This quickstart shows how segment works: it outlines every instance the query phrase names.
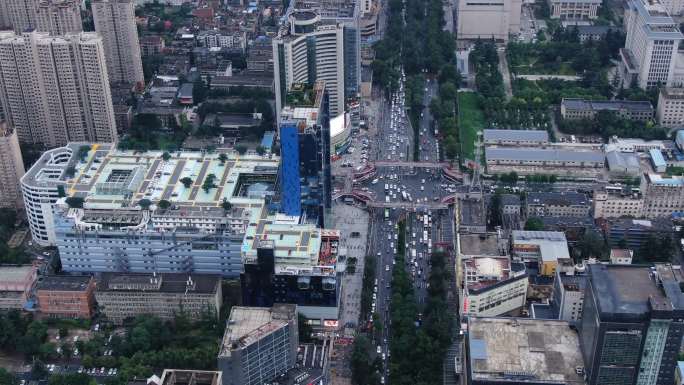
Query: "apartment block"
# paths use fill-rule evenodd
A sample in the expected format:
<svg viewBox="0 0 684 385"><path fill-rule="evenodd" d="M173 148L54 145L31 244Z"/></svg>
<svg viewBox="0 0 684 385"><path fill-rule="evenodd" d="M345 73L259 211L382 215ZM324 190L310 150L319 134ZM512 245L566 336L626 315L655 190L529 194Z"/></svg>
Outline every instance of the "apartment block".
<svg viewBox="0 0 684 385"><path fill-rule="evenodd" d="M37 278L37 266L33 265L25 265L23 266L4 266L0 267L0 311L15 310L21 310L28 306L27 302Z"/></svg>
<svg viewBox="0 0 684 385"><path fill-rule="evenodd" d="M44 317L51 318L73 318L90 319L94 314L94 310L95 300L94 296L95 286L95 280L90 276L59 276L55 275L43 277L36 285L35 292L38 304L39 314Z"/></svg>
<svg viewBox="0 0 684 385"><path fill-rule="evenodd" d="M457 5L458 9L458 28L457 35L459 40L494 39L500 41L507 42L510 34L517 34L520 30L520 24L522 4L522 0L499 0L486 2L471 0L459 0Z"/></svg>
<svg viewBox="0 0 684 385"><path fill-rule="evenodd" d="M191 320L197 321L205 314L212 314L218 318L222 302L221 279L219 275L173 273L154 274L105 273L98 277L95 295L100 313L106 317L108 321L118 324L141 315L152 315L164 320L173 320L176 315L183 314Z"/></svg>
<svg viewBox="0 0 684 385"><path fill-rule="evenodd" d="M575 192L529 192L526 197L526 213L528 217L542 217L546 216L565 217L580 217L588 215L591 207L588 197L584 194Z"/></svg>
<svg viewBox="0 0 684 385"><path fill-rule="evenodd" d="M662 126L672 128L681 127L684 123L684 89L678 88L666 88L664 87L660 89L656 113L657 123Z"/></svg>
<svg viewBox="0 0 684 385"><path fill-rule="evenodd" d="M622 118L637 121L647 121L652 119L654 115L654 109L650 102L646 101L634 101L622 100L604 101L581 99L563 98L561 102L561 115L563 119L593 119L599 111L605 111L611 112Z"/></svg>
<svg viewBox="0 0 684 385"><path fill-rule="evenodd" d="M682 306L684 298L680 286L683 280L680 267L660 264L652 268L648 266L588 264L588 277L579 332L587 384L591 385L620 384L643 384L668 385L673 383L678 354L684 331L684 310Z"/></svg>
<svg viewBox="0 0 684 385"><path fill-rule="evenodd" d="M298 330L298 319L297 306L292 304L275 304L271 307L233 307L230 314L219 350L218 359L218 367L223 375L222 385L258 385L269 383L295 366L299 341Z"/></svg>
<svg viewBox="0 0 684 385"><path fill-rule="evenodd" d="M8 14L9 23L17 34L36 28L36 15L35 10L37 7L39 0L5 0L1 2L4 3Z"/></svg>
<svg viewBox="0 0 684 385"><path fill-rule="evenodd" d="M36 21L35 30L39 32L47 32L53 35L64 35L70 33L78 33L83 31L80 6L82 1L74 0L39 0L35 9L35 19Z"/></svg>
<svg viewBox="0 0 684 385"><path fill-rule="evenodd" d="M626 88L634 82L640 87L645 88L660 86L670 86L672 82L678 47L679 43L684 37L679 29L679 24L673 20L666 5L657 0L652 1L644 0L631 0L627 2L624 17L626 36L625 48L620 51L621 58L620 71L623 84Z"/></svg>
<svg viewBox="0 0 684 385"><path fill-rule="evenodd" d="M644 197L643 214L646 218L667 217L674 212L679 212L684 210L684 178L675 176L669 177L649 173L643 175L640 189Z"/></svg>
<svg viewBox="0 0 684 385"><path fill-rule="evenodd" d="M141 50L135 21L134 0L93 0L92 6L95 29L102 37L110 83L132 83L142 87L144 80L141 56Z"/></svg>
<svg viewBox="0 0 684 385"><path fill-rule="evenodd" d="M643 215L643 210L644 200L638 188L621 187L605 186L605 187L594 190L593 199L593 212L594 218L610 218L631 217L638 218Z"/></svg>
<svg viewBox="0 0 684 385"><path fill-rule="evenodd" d="M25 173L24 165L16 131L14 130L5 122L0 121L0 207L11 208L19 210L23 207L22 195L20 185L20 179Z"/></svg>
<svg viewBox="0 0 684 385"><path fill-rule="evenodd" d="M602 3L602 0L549 0L549 5L551 12L551 18L572 21L587 20L596 19L598 10Z"/></svg>
<svg viewBox="0 0 684 385"><path fill-rule="evenodd" d="M95 33L68 34L63 36L50 36L46 33L35 32L17 35L12 32L0 32L0 97L7 122L16 130L20 142L40 144L52 148L74 141L95 141L112 142L116 140L116 125L101 36Z"/></svg>

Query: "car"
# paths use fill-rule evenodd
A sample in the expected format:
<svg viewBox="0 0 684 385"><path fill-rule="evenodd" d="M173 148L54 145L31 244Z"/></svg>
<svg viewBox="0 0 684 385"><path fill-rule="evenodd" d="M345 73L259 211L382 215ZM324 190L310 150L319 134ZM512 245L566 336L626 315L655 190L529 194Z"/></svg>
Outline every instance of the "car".
<svg viewBox="0 0 684 385"><path fill-rule="evenodd" d="M380 345L378 345L376 350L377 354L381 354L382 353L382 349Z"/></svg>
<svg viewBox="0 0 684 385"><path fill-rule="evenodd" d="M389 271L390 269L389 265L386 265L385 270L385 271Z"/></svg>

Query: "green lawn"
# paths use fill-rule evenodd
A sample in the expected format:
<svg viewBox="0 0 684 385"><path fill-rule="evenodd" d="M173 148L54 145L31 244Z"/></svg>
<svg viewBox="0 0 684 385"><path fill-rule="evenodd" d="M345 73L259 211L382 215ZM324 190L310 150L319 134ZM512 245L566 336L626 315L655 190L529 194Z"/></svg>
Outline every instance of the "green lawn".
<svg viewBox="0 0 684 385"><path fill-rule="evenodd" d="M563 62L558 64L556 68L551 68L538 63L537 64L535 60L531 60L531 63L515 66L510 66L511 71L519 75L568 75L573 76L578 74L571 66L570 62Z"/></svg>
<svg viewBox="0 0 684 385"><path fill-rule="evenodd" d="M459 112L459 137L461 142L462 156L467 159L473 160L474 156L474 145L478 131L485 129L485 119L483 113L480 109L478 103L477 94L470 92L458 92Z"/></svg>

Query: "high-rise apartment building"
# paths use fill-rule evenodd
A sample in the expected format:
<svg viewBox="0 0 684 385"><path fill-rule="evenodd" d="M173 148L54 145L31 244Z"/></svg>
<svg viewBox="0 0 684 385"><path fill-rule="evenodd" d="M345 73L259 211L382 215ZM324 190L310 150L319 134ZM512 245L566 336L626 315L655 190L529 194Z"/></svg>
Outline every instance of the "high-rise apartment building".
<svg viewBox="0 0 684 385"><path fill-rule="evenodd" d="M82 31L82 21L80 11L80 6L81 2L77 0L3 0L0 6L0 12L6 12L8 21L16 33L32 31L45 32L55 35L62 35L68 33L76 33Z"/></svg>
<svg viewBox="0 0 684 385"><path fill-rule="evenodd" d="M53 35L64 35L68 33L76 33L83 32L80 6L81 2L78 0L39 0L35 9L35 30L39 32L47 32Z"/></svg>
<svg viewBox="0 0 684 385"><path fill-rule="evenodd" d="M520 30L520 24L522 4L522 0L504 0L488 1L458 0L458 40L492 39L500 41L508 41L509 34L517 34Z"/></svg>
<svg viewBox="0 0 684 385"><path fill-rule="evenodd" d="M4 1L0 2L0 28L3 29L7 29L11 27L11 22L9 12L9 5L7 1Z"/></svg>
<svg viewBox="0 0 684 385"><path fill-rule="evenodd" d="M96 31L102 36L104 45L110 82L115 83L135 83L141 86L144 81L140 47L135 20L133 0L94 0L92 6L94 22Z"/></svg>
<svg viewBox="0 0 684 385"><path fill-rule="evenodd" d="M50 36L42 31L17 35L12 32L1 32L0 37L0 96L6 120L16 129L20 142L41 144L50 148L66 144L70 141L90 141L113 142L116 138L116 127L102 39L97 33L68 34L63 36Z"/></svg>
<svg viewBox="0 0 684 385"><path fill-rule="evenodd" d="M20 33L34 29L36 25L36 10L39 0L3 0L2 3L5 3L5 7L7 11L9 22L15 32Z"/></svg>
<svg viewBox="0 0 684 385"><path fill-rule="evenodd" d="M22 193L20 187L20 178L24 175L25 171L16 131L5 122L0 121L0 207L12 208L19 209L23 207Z"/></svg>
<svg viewBox="0 0 684 385"><path fill-rule="evenodd" d="M305 83L312 84L316 81L324 81L330 104L330 116L334 117L345 112L345 78L344 43L344 28L337 24L324 24L320 22L320 15L312 11L294 11L289 18L290 24L287 30L283 29L273 41L273 51L276 103L276 111L280 111L285 104L285 95L291 90L293 85ZM276 115L280 124L280 114Z"/></svg>
<svg viewBox="0 0 684 385"><path fill-rule="evenodd" d="M684 296L681 289L684 279L679 266L657 265L653 268L643 265L614 265L594 264L588 266L588 278L584 296L582 315L579 327L581 348L584 361L587 385L659 385L672 384L684 327Z"/></svg>
<svg viewBox="0 0 684 385"><path fill-rule="evenodd" d="M666 6L657 0L630 0L626 7L624 21L626 36L625 48L620 51L621 57L620 70L624 86L628 87L634 82L641 88L660 86L671 86L679 42L684 39L678 24L672 18Z"/></svg>

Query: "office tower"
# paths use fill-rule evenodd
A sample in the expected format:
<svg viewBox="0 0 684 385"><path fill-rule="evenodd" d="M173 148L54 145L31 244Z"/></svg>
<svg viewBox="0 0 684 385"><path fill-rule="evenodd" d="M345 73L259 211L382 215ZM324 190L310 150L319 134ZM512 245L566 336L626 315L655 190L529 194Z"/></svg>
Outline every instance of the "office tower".
<svg viewBox="0 0 684 385"><path fill-rule="evenodd" d="M39 0L3 0L7 9L9 21L15 32L20 33L34 29L36 25L36 10Z"/></svg>
<svg viewBox="0 0 684 385"><path fill-rule="evenodd" d="M298 329L298 317L297 306L292 304L277 304L272 307L249 307L235 306L231 310L217 359L219 368L222 373L222 385L260 385L270 383L278 377L294 367L297 361L297 352L299 344Z"/></svg>
<svg viewBox="0 0 684 385"><path fill-rule="evenodd" d="M287 98L296 98L299 102L284 107L280 113L282 122L280 126L281 154L282 158L281 171L281 204L283 213L293 216L303 216L302 221L312 223L318 223L319 227L325 227L325 222L331 203L330 190L331 186L330 163L330 122L328 112L327 95L324 82L318 82L312 87L306 84L294 85Z"/></svg>
<svg viewBox="0 0 684 385"><path fill-rule="evenodd" d="M584 360L587 385L668 385L673 383L677 358L684 329L684 296L681 289L684 277L679 266L658 264L654 267L633 265L611 265L596 264L588 266L588 279L584 297L582 315L579 329L581 350Z"/></svg>
<svg viewBox="0 0 684 385"><path fill-rule="evenodd" d="M624 21L626 36L625 48L620 51L621 56L620 71L624 86L628 87L634 83L643 88L659 86L671 86L673 79L673 75L679 43L684 37L680 31L679 26L672 18L666 7L657 0L650 1L644 0L630 0L626 6Z"/></svg>
<svg viewBox="0 0 684 385"><path fill-rule="evenodd" d="M68 33L76 33L83 32L80 5L80 0L39 0L35 9L35 30L39 32L47 32L53 35L64 35Z"/></svg>
<svg viewBox="0 0 684 385"><path fill-rule="evenodd" d="M306 318L314 321L314 325L323 327L325 322L338 320L340 300L340 275L336 269L340 238L339 230L321 229L312 224L298 225L296 233L291 222L270 221L256 227L250 226L245 236L252 241L243 243L243 271L240 278L243 305L248 306L270 307L277 303L287 303L296 304L300 313Z"/></svg>
<svg viewBox="0 0 684 385"><path fill-rule="evenodd" d="M23 207L22 195L20 188L20 178L24 175L25 171L16 131L10 126L6 122L0 121L0 207L19 209Z"/></svg>
<svg viewBox="0 0 684 385"><path fill-rule="evenodd" d="M110 82L115 83L135 83L140 86L144 81L140 45L135 22L134 5L132 0L94 0L92 6L95 30L102 35Z"/></svg>
<svg viewBox="0 0 684 385"><path fill-rule="evenodd" d="M491 2L486 2L466 0L458 0L458 31L457 35L459 40L494 39L500 41L507 42L510 34L519 34L522 4L522 0L503 0Z"/></svg>
<svg viewBox="0 0 684 385"><path fill-rule="evenodd" d="M16 129L20 142L42 144L50 149L74 141L93 141L112 142L116 140L116 128L102 40L97 33L68 34L63 36L50 36L46 33L35 32L16 35L11 32L2 32L0 36L0 97L7 122Z"/></svg>
<svg viewBox="0 0 684 385"><path fill-rule="evenodd" d="M344 59L344 27L338 24L324 24L320 22L320 16L312 11L295 11L289 16L290 28L281 30L278 36L273 39L274 76L276 92L276 111L280 111L285 104L285 95L297 84L312 84L317 81L324 81L330 104L330 116L334 117L344 113L345 72ZM278 114L278 123L280 123L280 114Z"/></svg>

